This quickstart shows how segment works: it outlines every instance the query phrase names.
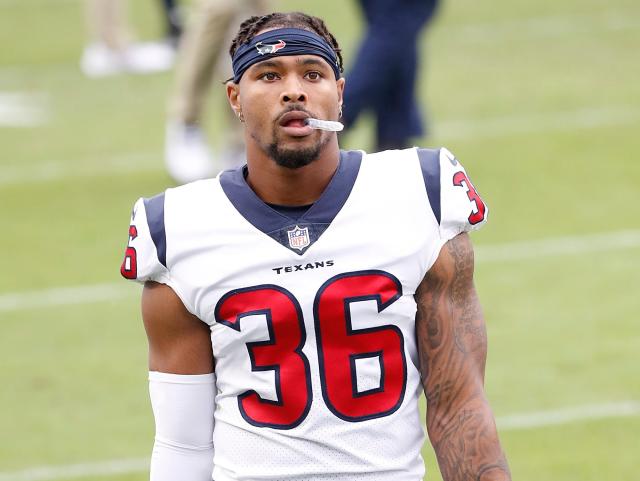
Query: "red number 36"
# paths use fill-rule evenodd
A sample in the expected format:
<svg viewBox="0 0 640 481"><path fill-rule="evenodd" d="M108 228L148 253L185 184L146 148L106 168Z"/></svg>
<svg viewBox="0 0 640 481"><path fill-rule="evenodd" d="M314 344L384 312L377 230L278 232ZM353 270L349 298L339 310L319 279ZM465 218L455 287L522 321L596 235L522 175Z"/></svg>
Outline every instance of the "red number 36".
<svg viewBox="0 0 640 481"><path fill-rule="evenodd" d="M403 334L396 325L388 325L354 330L350 317L349 304L360 301L374 300L380 313L401 297L402 291L400 282L389 273L373 270L340 274L326 281L316 294L313 312L323 398L328 408L338 417L351 423L390 415L399 408L404 398L407 374ZM302 311L296 298L284 288L273 285L261 285L232 291L221 298L215 309L215 317L218 322L237 331L241 331L241 323L254 319L256 314L263 314L266 318L270 340L246 343L253 371L275 370L275 389L278 401L264 399L255 390L248 390L238 396L239 409L245 420L254 426L290 429L300 424L308 414L312 398L310 364L302 349L306 340ZM356 374L356 359L377 358L380 365L380 384L378 388L358 392Z"/></svg>

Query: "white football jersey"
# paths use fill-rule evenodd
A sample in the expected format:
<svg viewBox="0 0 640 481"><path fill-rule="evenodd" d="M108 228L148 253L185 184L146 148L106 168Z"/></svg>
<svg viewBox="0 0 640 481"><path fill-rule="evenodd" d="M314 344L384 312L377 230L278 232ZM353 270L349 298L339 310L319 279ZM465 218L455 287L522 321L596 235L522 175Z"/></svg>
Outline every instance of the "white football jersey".
<svg viewBox="0 0 640 481"><path fill-rule="evenodd" d="M122 274L140 282L150 280L166 284L174 290L189 311L210 326L217 379L214 439L214 480L420 481L425 473L421 452L425 435L417 401L422 391L415 333L415 292L445 242L461 232L479 228L486 220L488 211L459 162L446 150L414 149L367 154L359 151L342 151L338 170L320 198L302 215L294 219L271 208L259 199L246 182L243 168L221 173L217 178L188 184L135 204Z"/></svg>

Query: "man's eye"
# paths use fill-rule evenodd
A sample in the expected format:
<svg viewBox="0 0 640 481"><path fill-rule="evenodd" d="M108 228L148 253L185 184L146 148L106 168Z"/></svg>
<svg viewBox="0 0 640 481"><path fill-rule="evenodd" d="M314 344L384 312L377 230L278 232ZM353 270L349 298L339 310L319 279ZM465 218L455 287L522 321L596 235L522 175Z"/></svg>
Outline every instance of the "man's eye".
<svg viewBox="0 0 640 481"><path fill-rule="evenodd" d="M309 80L318 80L321 78L321 74L319 72L315 71L310 71L312 72L308 72L306 75Z"/></svg>
<svg viewBox="0 0 640 481"><path fill-rule="evenodd" d="M278 77L279 76L275 73L273 72L267 72L263 74L262 73L261 78L268 81L273 81L277 79Z"/></svg>

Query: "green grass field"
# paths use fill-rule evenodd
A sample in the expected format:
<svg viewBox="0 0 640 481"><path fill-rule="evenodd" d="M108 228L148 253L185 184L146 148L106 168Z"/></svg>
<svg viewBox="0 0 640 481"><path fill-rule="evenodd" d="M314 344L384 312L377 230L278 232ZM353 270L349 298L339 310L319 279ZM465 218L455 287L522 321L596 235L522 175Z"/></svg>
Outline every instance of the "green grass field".
<svg viewBox="0 0 640 481"><path fill-rule="evenodd" d="M640 417L640 220L637 213L640 200L640 4L635 0L498 0L490 3L467 0L449 0L424 41L420 94L432 120L433 135L417 143L431 146L446 145L460 158L491 208L490 224L473 238L478 250L476 278L489 329L488 390L515 481L638 481ZM78 61L84 39L80 0L0 0L0 93L32 93L46 108L48 120L39 127L19 128L0 124L0 258L3 272L0 287L0 481L53 479L141 481L148 478L139 460L150 454L154 426L147 395L146 342L139 315L139 289L118 278L131 205L140 195L149 196L171 185L162 158L166 100L172 84L172 74L90 80L79 73ZM352 60L361 25L355 1L276 1L279 9L300 9L323 16L344 47L347 64ZM133 2L133 20L142 37L152 38L161 28L152 0ZM371 144L370 122L366 119L344 142L344 147L368 148ZM220 95L211 98L208 120L212 140L220 142L215 126L224 105ZM429 445L425 446L428 480L441 479ZM103 462L119 473L91 467Z"/></svg>

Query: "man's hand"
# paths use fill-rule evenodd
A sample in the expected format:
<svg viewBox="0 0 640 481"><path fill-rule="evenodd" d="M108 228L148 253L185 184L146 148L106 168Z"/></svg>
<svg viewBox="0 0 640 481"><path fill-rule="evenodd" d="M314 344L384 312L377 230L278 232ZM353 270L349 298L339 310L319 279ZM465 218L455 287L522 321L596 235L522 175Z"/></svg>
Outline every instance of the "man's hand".
<svg viewBox="0 0 640 481"><path fill-rule="evenodd" d="M485 323L473 282L474 255L469 236L463 233L448 241L442 249L437 260L420 285L415 296L418 307L416 322L422 381L427 400L427 430L436 454L444 481L502 481L511 479L507 462L500 445L494 419L484 393L484 375L487 347Z"/></svg>

